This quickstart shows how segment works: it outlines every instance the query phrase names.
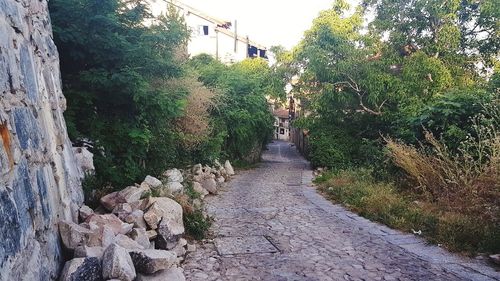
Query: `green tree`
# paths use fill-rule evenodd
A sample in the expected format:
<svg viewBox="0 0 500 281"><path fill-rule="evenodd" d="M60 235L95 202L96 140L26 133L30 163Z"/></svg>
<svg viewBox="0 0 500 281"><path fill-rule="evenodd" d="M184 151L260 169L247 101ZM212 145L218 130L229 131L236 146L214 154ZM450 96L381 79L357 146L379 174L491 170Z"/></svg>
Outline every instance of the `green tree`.
<svg viewBox="0 0 500 281"><path fill-rule="evenodd" d="M55 0L48 3L54 28L54 38L59 50L64 91L68 101L68 109L66 115L70 136L75 141L86 141L93 144L97 174L101 184L109 183L120 186L132 183L141 179L147 171L158 170L175 161L175 137L172 133L170 120L182 114L183 102L185 93L165 87L165 83L169 78L181 76L183 71L176 56L189 34L186 27L174 10L170 10L166 16L155 18L151 15L146 1L94 0Z"/></svg>

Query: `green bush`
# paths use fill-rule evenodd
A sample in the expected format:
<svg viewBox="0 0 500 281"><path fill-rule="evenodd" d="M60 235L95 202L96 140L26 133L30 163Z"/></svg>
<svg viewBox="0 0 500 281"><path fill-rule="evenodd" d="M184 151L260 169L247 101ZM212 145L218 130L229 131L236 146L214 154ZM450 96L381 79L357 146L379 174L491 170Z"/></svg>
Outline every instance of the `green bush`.
<svg viewBox="0 0 500 281"><path fill-rule="evenodd" d="M183 217L185 229L186 229L186 234L197 240L200 240L206 238L209 229L212 223L210 217L206 218L203 214L201 210L195 210L191 212L186 212Z"/></svg>

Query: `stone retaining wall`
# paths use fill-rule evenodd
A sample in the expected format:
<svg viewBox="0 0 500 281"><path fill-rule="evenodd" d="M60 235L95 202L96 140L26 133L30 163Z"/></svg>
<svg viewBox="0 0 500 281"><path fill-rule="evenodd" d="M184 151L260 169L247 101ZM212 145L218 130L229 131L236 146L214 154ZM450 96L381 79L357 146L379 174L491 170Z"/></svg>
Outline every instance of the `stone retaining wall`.
<svg viewBox="0 0 500 281"><path fill-rule="evenodd" d="M67 134L63 113L66 106L61 86L58 54L52 38L52 31L46 0L0 0L0 274L0 281L9 280L53 280L57 278L63 259L57 229L57 223L60 219L75 220L76 211L83 201L83 197L78 176L78 170Z"/></svg>

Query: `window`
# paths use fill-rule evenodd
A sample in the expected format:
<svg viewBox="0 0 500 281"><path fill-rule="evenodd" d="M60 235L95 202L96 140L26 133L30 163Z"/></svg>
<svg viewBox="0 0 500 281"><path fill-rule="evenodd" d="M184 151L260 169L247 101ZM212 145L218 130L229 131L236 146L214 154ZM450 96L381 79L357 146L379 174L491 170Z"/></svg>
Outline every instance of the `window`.
<svg viewBox="0 0 500 281"><path fill-rule="evenodd" d="M284 135L285 133L284 129L282 127L280 130L280 134Z"/></svg>
<svg viewBox="0 0 500 281"><path fill-rule="evenodd" d="M209 35L209 26L207 25L200 25L198 28L198 34L201 36L205 36Z"/></svg>

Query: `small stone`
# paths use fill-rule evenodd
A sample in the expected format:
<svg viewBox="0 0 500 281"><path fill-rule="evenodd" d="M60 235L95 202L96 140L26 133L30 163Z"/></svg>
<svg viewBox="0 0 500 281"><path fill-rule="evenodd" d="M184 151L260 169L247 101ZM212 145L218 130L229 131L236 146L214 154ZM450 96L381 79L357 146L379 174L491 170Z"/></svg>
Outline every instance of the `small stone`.
<svg viewBox="0 0 500 281"><path fill-rule="evenodd" d="M162 270L169 268L175 263L177 257L174 253L169 251L149 249L150 250L133 251L129 252L137 272L148 274L151 274L156 272Z"/></svg>
<svg viewBox="0 0 500 281"><path fill-rule="evenodd" d="M500 254L495 254L493 255L489 255L490 260L494 263L498 265L500 265Z"/></svg>
<svg viewBox="0 0 500 281"><path fill-rule="evenodd" d="M109 211L111 211L120 203L126 203L125 198L124 198L121 196L120 196L119 192L113 192L104 196L100 199L100 202L103 207Z"/></svg>
<svg viewBox="0 0 500 281"><path fill-rule="evenodd" d="M59 225L59 230L62 241L65 247L69 249L73 250L79 246L86 244L84 243L95 233L91 230L86 228L72 222L66 221L60 221L58 227Z"/></svg>
<svg viewBox="0 0 500 281"><path fill-rule="evenodd" d="M124 218L124 221L127 223L133 224L135 228L142 228L146 229L147 227L147 225L143 217L144 216L144 212L141 210L135 210Z"/></svg>
<svg viewBox="0 0 500 281"><path fill-rule="evenodd" d="M192 173L195 175L199 175L203 173L202 166L201 164L197 164L193 166L192 169Z"/></svg>
<svg viewBox="0 0 500 281"><path fill-rule="evenodd" d="M103 256L102 269L102 275L106 280L115 278L124 281L133 281L136 277L136 272L131 258L128 252L123 248L116 244L111 244L105 251Z"/></svg>
<svg viewBox="0 0 500 281"><path fill-rule="evenodd" d="M195 252L196 250L196 245L194 244L187 244L187 252Z"/></svg>
<svg viewBox="0 0 500 281"><path fill-rule="evenodd" d="M146 187L142 187L130 186L120 191L119 192L119 197L123 198L125 202L122 203L130 203L135 202L140 200L143 195L144 194L150 191L150 189Z"/></svg>
<svg viewBox="0 0 500 281"><path fill-rule="evenodd" d="M146 230L147 237L148 235L149 240L152 240L156 238L157 236L157 231L153 230L148 230L147 232Z"/></svg>
<svg viewBox="0 0 500 281"><path fill-rule="evenodd" d="M104 252L104 248L99 246L91 247L84 245L76 248L74 252L74 257L76 258L95 257L101 260Z"/></svg>
<svg viewBox="0 0 500 281"><path fill-rule="evenodd" d="M225 182L225 178L221 176L217 178L217 182L220 184Z"/></svg>
<svg viewBox="0 0 500 281"><path fill-rule="evenodd" d="M79 210L79 216L81 221L85 221L87 217L88 217L94 213L94 211L89 207L85 205L82 205Z"/></svg>
<svg viewBox="0 0 500 281"><path fill-rule="evenodd" d="M154 188L158 187L162 185L162 182L158 179L154 177L147 175L143 182L143 183L147 184L149 187Z"/></svg>
<svg viewBox="0 0 500 281"><path fill-rule="evenodd" d="M229 160L226 160L224 165L225 171L226 169L227 174L231 176L235 174L234 170Z"/></svg>
<svg viewBox="0 0 500 281"><path fill-rule="evenodd" d="M94 224L100 227L105 226L106 226L110 227L113 231L115 235L120 234L126 234L132 230L133 226L134 225L125 223L119 219L116 215L112 214L106 214L102 215L94 214L87 218L86 222L90 224Z"/></svg>
<svg viewBox="0 0 500 281"><path fill-rule="evenodd" d="M183 273L182 269L175 267L173 268L172 268L157 272L154 274L146 276L146 275L139 274L136 281L184 281L186 280Z"/></svg>
<svg viewBox="0 0 500 281"><path fill-rule="evenodd" d="M202 199L207 195L210 193L205 189L202 186L199 182L195 181L191 184L193 185L193 190L199 194Z"/></svg>
<svg viewBox="0 0 500 281"><path fill-rule="evenodd" d="M184 232L184 226L175 221L170 219L164 218L160 223L157 230L158 234L155 241L157 248L161 249L170 250L174 248L177 244L181 236Z"/></svg>
<svg viewBox="0 0 500 281"><path fill-rule="evenodd" d="M120 234L115 237L115 244L116 244L128 250L131 250L144 249L148 247L150 246L148 245L145 247L142 245L138 243L138 242L127 236L122 234Z"/></svg>
<svg viewBox="0 0 500 281"><path fill-rule="evenodd" d="M180 182L168 182L166 185L166 187L171 194L176 194L183 193L184 187Z"/></svg>
<svg viewBox="0 0 500 281"><path fill-rule="evenodd" d="M132 208L130 204L128 203L119 203L112 211L112 213L122 220L132 212Z"/></svg>
<svg viewBox="0 0 500 281"><path fill-rule="evenodd" d="M150 245L149 237L148 236L145 229L141 228L135 228L129 233L129 237L131 238L146 249L148 249Z"/></svg>
<svg viewBox="0 0 500 281"><path fill-rule="evenodd" d="M101 263L99 259L95 257L87 257L85 258L75 258L71 260L66 262L59 279L61 281L83 281L81 280L90 281L98 281L102 280L102 270Z"/></svg>
<svg viewBox="0 0 500 281"><path fill-rule="evenodd" d="M176 257L183 257L186 253L186 251L185 247L181 243L177 243L177 244L171 251L175 253L176 255Z"/></svg>

